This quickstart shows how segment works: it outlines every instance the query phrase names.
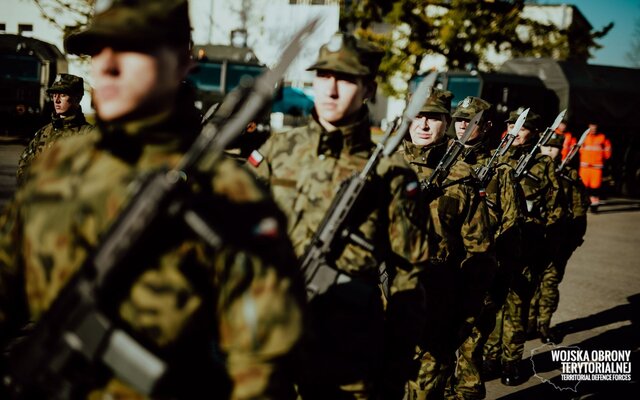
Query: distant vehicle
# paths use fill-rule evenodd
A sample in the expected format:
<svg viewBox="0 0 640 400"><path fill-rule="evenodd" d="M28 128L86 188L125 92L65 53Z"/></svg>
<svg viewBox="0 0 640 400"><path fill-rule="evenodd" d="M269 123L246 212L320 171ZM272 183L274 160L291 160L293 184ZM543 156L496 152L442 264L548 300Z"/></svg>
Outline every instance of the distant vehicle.
<svg viewBox="0 0 640 400"><path fill-rule="evenodd" d="M195 45L193 49L194 58L197 64L195 69L190 74L188 79L194 86L196 93L196 106L206 113L213 106L220 103L225 96L241 84L243 80L256 78L268 68L259 61L251 49L246 47L238 47L222 45ZM245 159L252 150L260 146L268 137L270 133L270 108L264 111L263 116L249 125L246 130L233 145L238 154L238 159Z"/></svg>
<svg viewBox="0 0 640 400"><path fill-rule="evenodd" d="M540 115L548 125L558 112L567 108L568 129L576 136L585 130L590 122L597 122L601 131L612 141L613 155L609 164L610 190L621 195L640 196L640 119L637 114L640 95L640 69L614 67L565 62L541 58L517 58L504 63L497 72L456 71L444 72L439 75L439 84L444 88L453 92L452 110L459 101L470 95L484 98L495 106L494 133L493 138L497 139L496 134L506 128L501 122L505 120L508 112L520 106L527 106ZM422 77L412 79L410 88L414 88Z"/></svg>
<svg viewBox="0 0 640 400"><path fill-rule="evenodd" d="M57 74L68 72L68 63L62 52L53 44L33 38L10 34L0 34L0 134L16 136L28 137L49 120L49 115L52 109L46 90L53 82Z"/></svg>
<svg viewBox="0 0 640 400"><path fill-rule="evenodd" d="M314 106L314 102L312 98L307 95L303 90L292 87L283 87L281 92L277 97L273 105L272 112L279 112L293 116L309 116Z"/></svg>

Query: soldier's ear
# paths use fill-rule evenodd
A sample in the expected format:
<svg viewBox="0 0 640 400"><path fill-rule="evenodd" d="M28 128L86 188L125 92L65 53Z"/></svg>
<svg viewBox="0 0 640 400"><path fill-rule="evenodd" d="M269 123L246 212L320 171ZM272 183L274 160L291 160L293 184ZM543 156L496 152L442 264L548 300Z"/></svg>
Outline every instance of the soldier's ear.
<svg viewBox="0 0 640 400"><path fill-rule="evenodd" d="M365 103L369 101L374 101L377 88L377 83L373 80L367 80L364 82L365 92Z"/></svg>

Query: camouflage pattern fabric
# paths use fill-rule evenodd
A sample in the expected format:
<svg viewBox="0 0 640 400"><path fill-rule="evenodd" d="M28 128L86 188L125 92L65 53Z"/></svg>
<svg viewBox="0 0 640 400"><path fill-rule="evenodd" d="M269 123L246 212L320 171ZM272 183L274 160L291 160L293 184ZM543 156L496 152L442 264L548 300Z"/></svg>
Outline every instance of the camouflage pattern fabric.
<svg viewBox="0 0 640 400"><path fill-rule="evenodd" d="M529 172L536 177L537 181L526 176L519 182L525 197L527 208L527 214L523 228L523 258L525 262L523 275L516 274L513 278L513 283L511 289L514 293L507 298L507 303L517 298L515 304L506 304L504 309L513 311L513 316L521 315L521 310L513 310L521 304L526 304L527 311L542 276L543 271L557 252L558 247L557 240L563 235L566 212L564 195L555 170L555 164L550 157L537 153ZM526 332L504 332L503 340L510 338L517 338L518 343L506 343L502 346L513 349L520 355L516 358L521 360ZM511 148L501 161L515 167L521 155L530 151L532 145L526 145ZM517 321L511 325L516 329L520 328ZM523 342L518 341L522 336Z"/></svg>
<svg viewBox="0 0 640 400"><path fill-rule="evenodd" d="M422 199L428 206L433 222L434 231L430 238L431 245L429 265L423 276L423 282L427 296L426 330L420 350L420 371L415 381L408 384L418 398L441 398L448 376L444 375L452 370L455 350L467 337L481 309L484 297L496 270L493 235L486 206L472 183L474 173L469 165L461 161L454 164L448 176L439 185L438 196L434 199ZM447 142L428 146L417 146L405 140L401 152L421 180L428 179L445 151Z"/></svg>
<svg viewBox="0 0 640 400"><path fill-rule="evenodd" d="M87 122L80 108L76 114L64 118L53 112L51 123L43 127L37 131L20 156L16 177L19 185L22 184L28 175L29 168L33 161L39 156L42 151L51 147L53 143L62 138L78 135L86 134L94 128Z"/></svg>
<svg viewBox="0 0 640 400"><path fill-rule="evenodd" d="M301 388L304 398L337 398L345 395L366 398L374 396L374 383L379 374L383 357L390 356L383 363L388 366L409 361L421 332L424 299L418 277L428 256L424 219L417 202L419 196L416 176L398 154L381 161L364 196L365 201L356 205L351 229L376 247L373 252L348 241L336 250L329 261L334 267L357 278L347 284L336 285L326 294L317 297L310 305L315 335L309 348L312 353ZM341 182L363 169L374 148L370 135L368 110L364 106L354 123L327 133L313 116L306 126L271 136L259 151L261 161L255 164L254 172L270 187L277 202L287 215L289 223L288 230L297 256L302 255L328 210ZM380 291L377 286L379 279L378 267L385 260L391 283L390 297L383 315ZM397 374L401 368L397 368L389 374ZM383 348L387 354L381 354Z"/></svg>
<svg viewBox="0 0 640 400"><path fill-rule="evenodd" d="M416 378L407 383L407 400L440 400L444 398L447 379L453 372L454 362L452 354L442 354L434 355L434 353L428 351L418 350L416 356L419 363L419 370Z"/></svg>
<svg viewBox="0 0 640 400"><path fill-rule="evenodd" d="M566 235L559 239L559 245L557 251L551 261L542 272L539 285L530 306L530 324L538 329L549 329L553 313L557 310L560 296L559 291L559 285L563 278L567 263L572 254L582 243L586 229L587 211L590 203L588 194L576 168L569 167L564 171L563 175L559 181L563 190L569 216L567 223Z"/></svg>
<svg viewBox="0 0 640 400"><path fill-rule="evenodd" d="M496 316L495 326L484 345L483 356L484 360L492 360L501 361L502 365L511 362L517 362L521 360L524 351L524 347L526 340L526 328L528 309L528 297L523 294L523 289L527 289L531 285L527 278L525 273L521 273L515 275L503 306L499 310ZM527 301L523 301L525 297Z"/></svg>
<svg viewBox="0 0 640 400"><path fill-rule="evenodd" d="M136 257L142 271L122 293L113 294L122 323L161 349L177 349L184 359L177 365L169 359L170 367L178 367L186 381L180 383L180 395L191 399L205 395L220 398L290 398L294 386L285 378L283 362L301 335L301 289L292 277L293 253L284 231L286 223L274 204L256 184L253 178L230 160L224 160L213 172L203 172L199 184L212 223L225 239L238 236L243 238L226 241L222 249L216 252L190 231L173 224L159 231L153 248L141 248ZM199 118L174 117L164 123L154 124L137 121L135 131L126 126L101 126L98 131L57 142L32 164L32 174L0 219L0 329L3 341L26 322L40 318L129 200L136 180L157 168L176 165L199 126ZM111 379L105 386L94 390L88 398L145 398L116 379ZM224 373L204 362L213 343ZM240 230L233 236L224 234L230 228Z"/></svg>
<svg viewBox="0 0 640 400"><path fill-rule="evenodd" d="M520 189L513 176L513 168L504 164L498 164L494 174L487 187L478 189L487 203L492 229L496 243L496 255L498 262L498 269L484 301L482 310L470 335L459 348L455 374L450 378L447 396L451 398L478 399L484 398L485 394L484 384L481 378L483 351L484 345L496 324L496 316L504 304L514 273L520 273L521 242L521 226L525 218L524 200ZM476 170L486 164L492 156L486 145L481 142L466 149L464 160Z"/></svg>
<svg viewBox="0 0 640 400"><path fill-rule="evenodd" d="M533 222L545 226L549 226L556 223L561 223L566 213L565 205L561 188L555 169L555 165L550 157L538 153L529 170L531 174L539 179L539 183L527 176L521 180L520 184L524 192L528 211L527 216L527 222ZM521 155L530 151L531 147L530 145L511 147L504 157L503 162L515 167Z"/></svg>

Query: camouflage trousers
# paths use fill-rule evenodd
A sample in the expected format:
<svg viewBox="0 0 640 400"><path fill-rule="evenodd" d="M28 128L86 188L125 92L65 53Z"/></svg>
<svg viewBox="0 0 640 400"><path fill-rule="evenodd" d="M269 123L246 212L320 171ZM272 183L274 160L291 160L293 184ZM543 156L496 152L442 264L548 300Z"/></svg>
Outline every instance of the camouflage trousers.
<svg viewBox="0 0 640 400"><path fill-rule="evenodd" d="M485 298L482 310L477 318L470 334L458 349L455 369L448 382L446 392L446 399L483 399L487 393L481 376L484 347L496 324L497 315L505 303L508 293L513 274L513 266L502 265L495 278L491 288Z"/></svg>
<svg viewBox="0 0 640 400"><path fill-rule="evenodd" d="M450 399L481 399L485 398L486 392L483 379L481 375L482 371L483 348L488 336L495 321L495 309L491 316L490 324L485 324L485 326L477 325L473 327L471 333L457 351L457 358L455 368L452 375L449 377L446 389L445 398Z"/></svg>
<svg viewBox="0 0 640 400"><path fill-rule="evenodd" d="M422 351L419 357L420 366L417 378L416 380L410 380L407 384L405 400L439 400L443 399L448 378L452 374L454 358L454 354L449 355L445 354L437 355L433 352L427 351Z"/></svg>
<svg viewBox="0 0 640 400"><path fill-rule="evenodd" d="M484 359L493 360L500 360L503 364L507 362L516 362L521 360L524 351L524 347L526 340L526 327L529 303L533 292L532 288L531 275L526 267L524 272L514 275L514 276L504 304L496 313L495 324L493 330L489 335L483 349Z"/></svg>
<svg viewBox="0 0 640 400"><path fill-rule="evenodd" d="M543 270L539 278L539 282L530 303L528 327L528 330L539 331L541 326L549 327L553 313L557 310L560 298L559 289L559 285L563 278L568 261L573 253L580 244L574 239L573 243L568 243L560 249L553 259Z"/></svg>

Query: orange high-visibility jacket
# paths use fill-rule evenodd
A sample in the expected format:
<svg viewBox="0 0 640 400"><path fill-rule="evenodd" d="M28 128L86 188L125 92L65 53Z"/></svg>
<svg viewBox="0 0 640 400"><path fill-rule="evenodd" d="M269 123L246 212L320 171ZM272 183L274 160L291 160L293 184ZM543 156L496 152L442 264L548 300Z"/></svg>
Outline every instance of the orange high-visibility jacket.
<svg viewBox="0 0 640 400"><path fill-rule="evenodd" d="M611 143L605 136L603 133L589 133L586 138L584 143L580 149L580 168L595 168L602 169L605 161L611 157Z"/></svg>
<svg viewBox="0 0 640 400"><path fill-rule="evenodd" d="M564 136L563 146L561 152L562 160L564 160L570 151L573 146L573 145L577 143L577 141L570 132L558 132L556 129L556 133L557 133ZM575 155L574 158L575 160Z"/></svg>

